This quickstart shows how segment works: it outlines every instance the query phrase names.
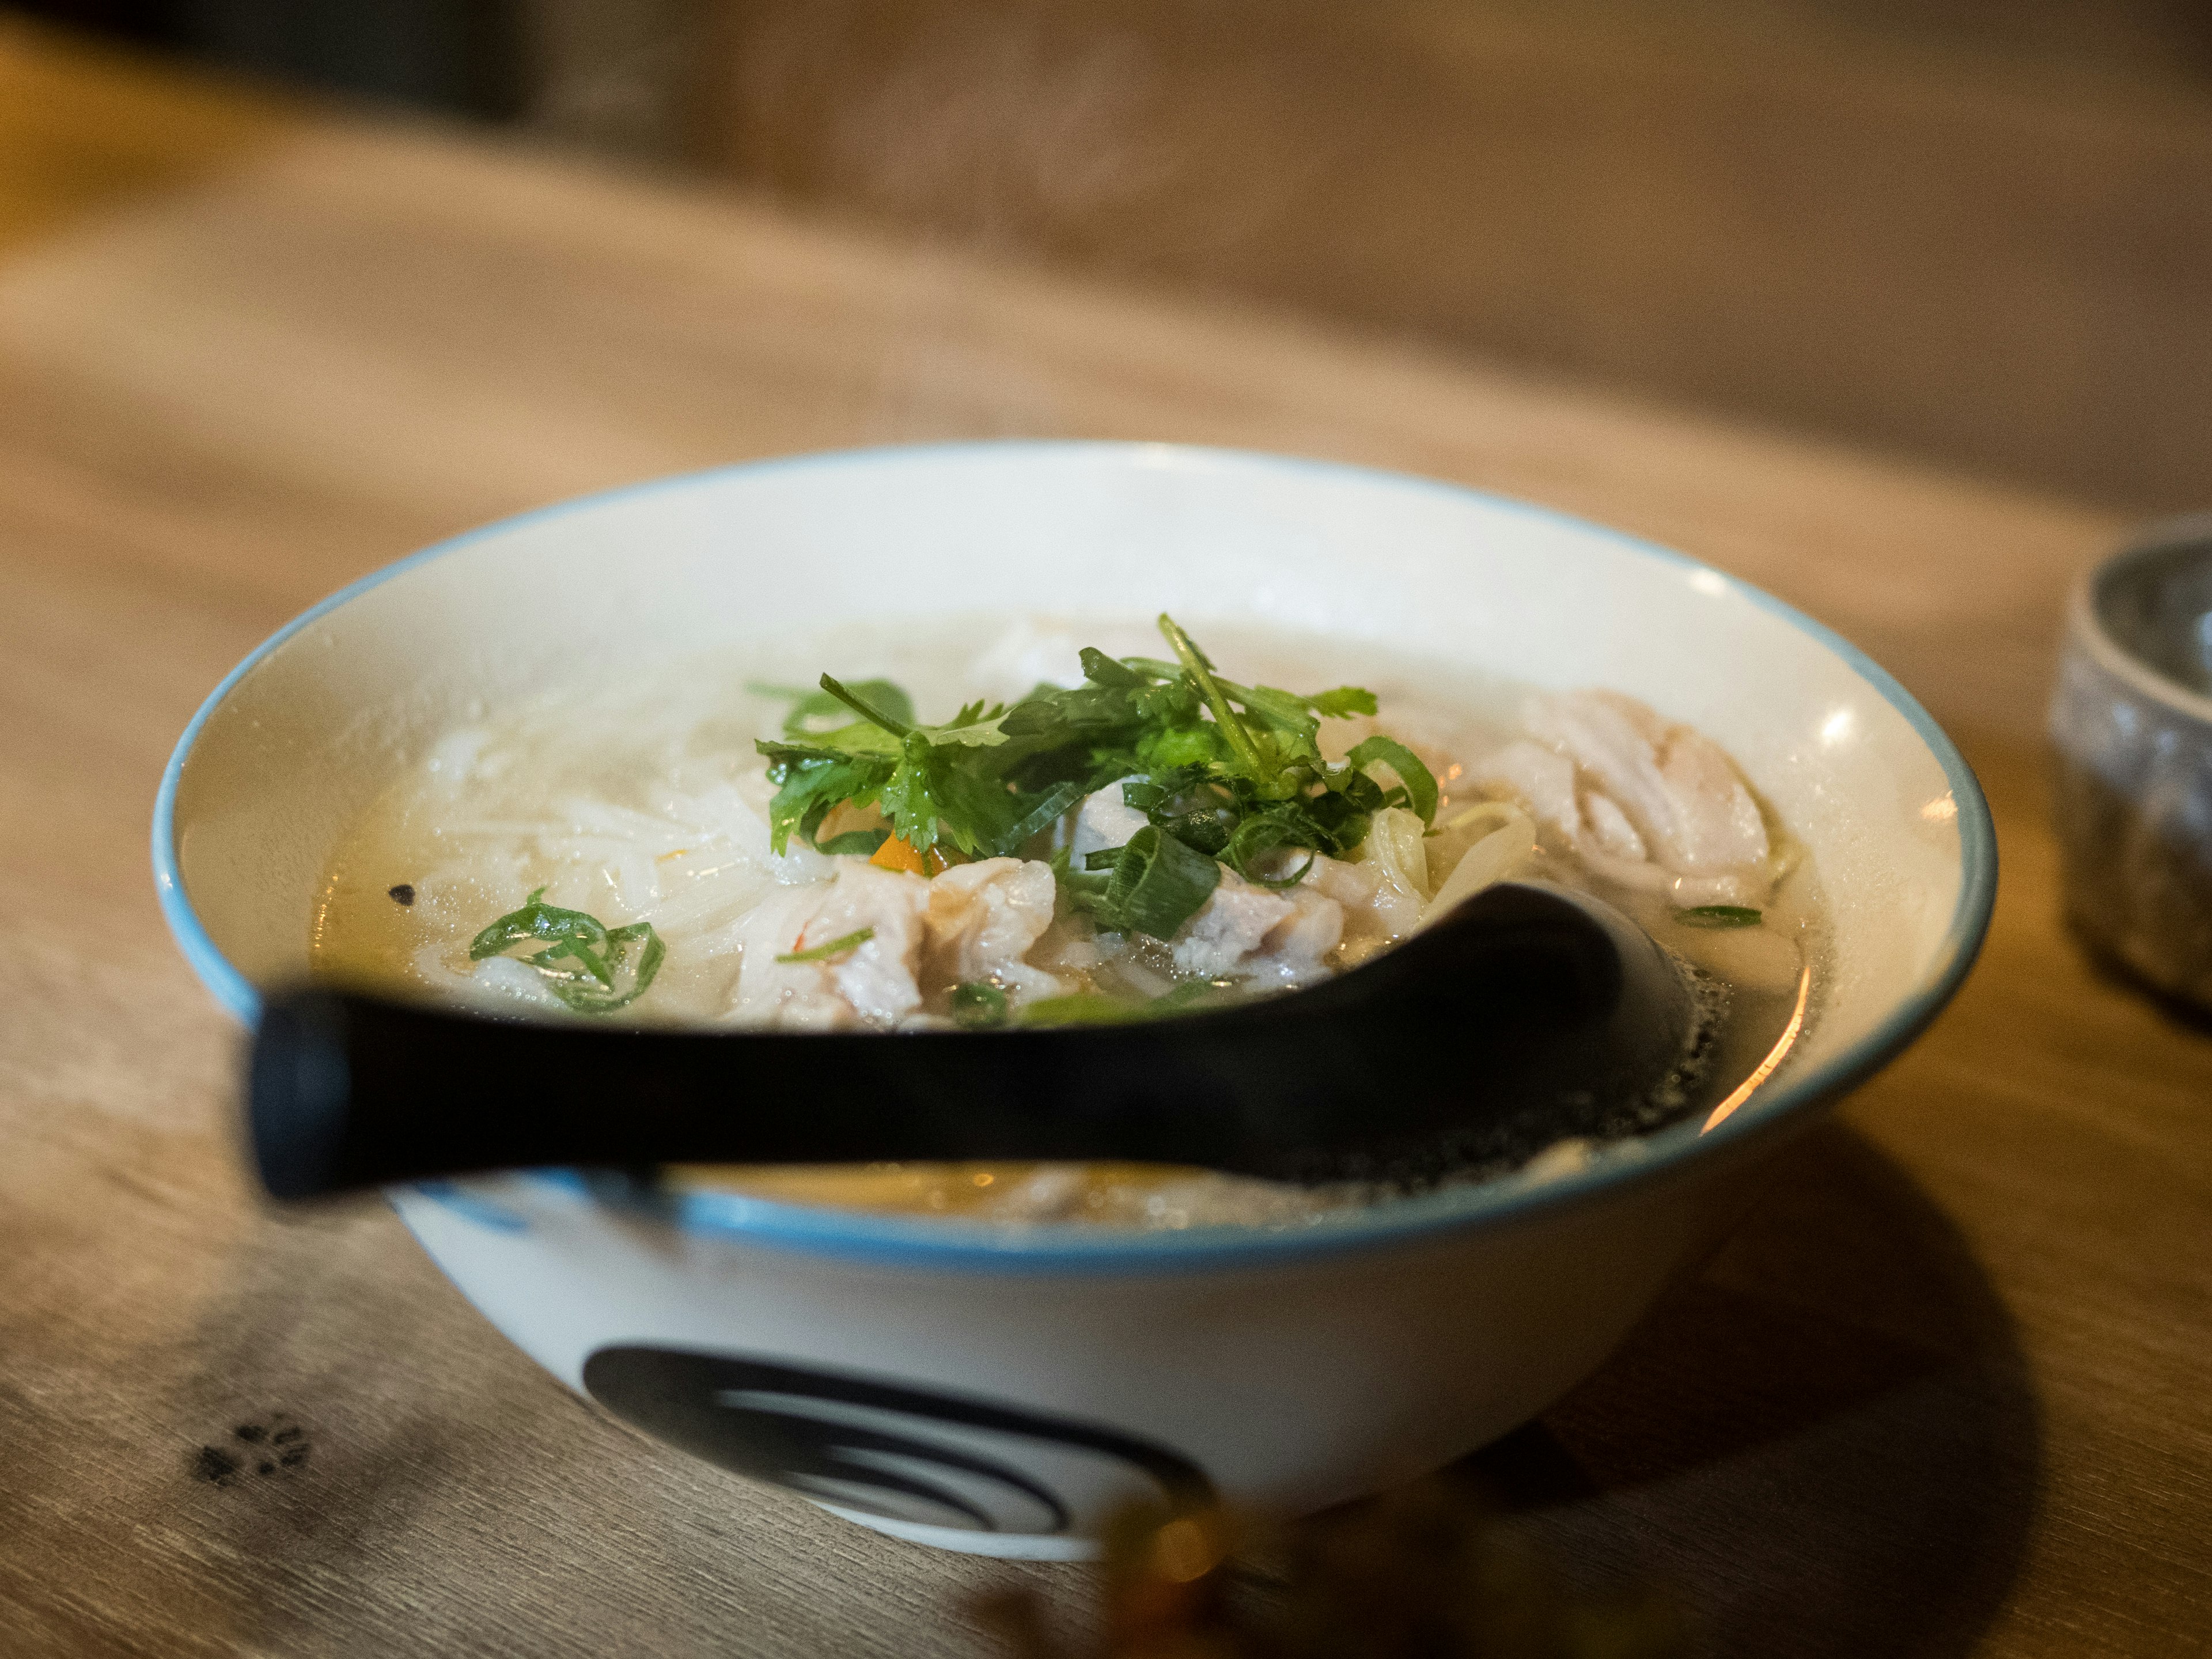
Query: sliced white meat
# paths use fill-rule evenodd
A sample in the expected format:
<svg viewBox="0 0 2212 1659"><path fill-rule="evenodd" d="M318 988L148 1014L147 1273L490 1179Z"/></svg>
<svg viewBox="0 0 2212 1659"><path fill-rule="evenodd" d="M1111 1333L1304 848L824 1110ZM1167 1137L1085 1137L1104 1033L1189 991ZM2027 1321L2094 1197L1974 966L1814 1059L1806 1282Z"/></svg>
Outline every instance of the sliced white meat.
<svg viewBox="0 0 2212 1659"><path fill-rule="evenodd" d="M1270 932L1259 955L1242 965L1239 975L1288 987L1309 983L1329 975L1326 960L1338 947L1345 933L1346 912L1339 902L1304 884L1286 893L1293 909L1286 923Z"/></svg>
<svg viewBox="0 0 2212 1659"><path fill-rule="evenodd" d="M1571 845L1580 846L1583 835L1583 815L1577 792L1576 766L1571 757L1527 739L1518 739L1474 766L1468 781L1492 794L1507 796L1519 802L1539 824L1552 828Z"/></svg>
<svg viewBox="0 0 2212 1659"><path fill-rule="evenodd" d="M1665 721L1649 708L1617 692L1583 691L1533 701L1528 722L1532 732L1573 762L1581 776L1584 806L1599 793L1636 832L1650 860L1680 876L1745 875L1765 865L1771 848L1757 805L1722 750L1690 727ZM1618 828L1608 817L1607 837L1590 832L1599 851L1627 857L1614 841Z"/></svg>
<svg viewBox="0 0 2212 1659"><path fill-rule="evenodd" d="M1178 970L1212 977L1232 974L1249 957L1260 951L1269 932L1290 920L1294 908L1280 894L1249 884L1224 867L1214 890L1202 908L1184 924L1173 942L1173 959Z"/></svg>
<svg viewBox="0 0 2212 1659"><path fill-rule="evenodd" d="M1688 876L1732 873L1766 863L1771 849L1762 813L1726 754L1713 742L1687 726L1674 726L1661 757L1661 773L1678 811L1672 866Z"/></svg>
<svg viewBox="0 0 2212 1659"><path fill-rule="evenodd" d="M924 978L931 985L991 980L1023 999L1062 994L1068 988L1060 980L1025 960L1054 921L1057 885L1050 866L1041 861L996 858L946 869L928 883Z"/></svg>
<svg viewBox="0 0 2212 1659"><path fill-rule="evenodd" d="M857 859L844 859L832 881L774 892L738 921L733 933L743 954L731 1017L735 1023L793 1029L823 1030L894 1026L915 1013L923 999L917 978L931 884L919 876L878 868ZM866 928L872 936L829 962L781 962L778 957L820 946Z"/></svg>
<svg viewBox="0 0 2212 1659"><path fill-rule="evenodd" d="M1112 783L1086 797L1078 809L1071 847L1072 855L1079 863L1091 852L1114 849L1122 846L1151 822L1145 813L1126 805L1122 798L1121 781Z"/></svg>
<svg viewBox="0 0 2212 1659"><path fill-rule="evenodd" d="M1179 931L1171 946L1177 970L1208 977L1233 977L1284 986L1301 985L1327 975L1324 959L1337 947L1346 927L1344 906L1308 884L1277 892L1248 882L1224 867L1216 889L1205 905Z"/></svg>
<svg viewBox="0 0 2212 1659"><path fill-rule="evenodd" d="M1418 921L1425 901L1406 872L1387 857L1369 855L1376 852L1377 833L1372 826L1358 861L1343 861L1302 849L1285 848L1270 855L1261 872L1272 879L1281 879L1304 868L1304 877L1297 888L1276 890L1296 903L1300 893L1310 893L1334 902L1342 913L1340 944L1384 944L1410 931ZM1378 824L1388 814L1409 818L1418 836L1420 821L1414 815L1388 808L1385 814L1376 814Z"/></svg>
<svg viewBox="0 0 2212 1659"><path fill-rule="evenodd" d="M1593 790L1581 801L1584 820L1598 849L1608 856L1635 861L1644 860L1648 855L1643 839L1626 816L1610 797Z"/></svg>

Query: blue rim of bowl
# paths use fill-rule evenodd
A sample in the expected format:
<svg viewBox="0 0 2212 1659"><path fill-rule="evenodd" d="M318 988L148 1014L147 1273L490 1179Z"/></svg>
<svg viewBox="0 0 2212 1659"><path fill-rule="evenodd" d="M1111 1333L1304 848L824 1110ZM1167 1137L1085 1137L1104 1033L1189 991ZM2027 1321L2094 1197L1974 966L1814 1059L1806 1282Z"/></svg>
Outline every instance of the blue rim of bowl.
<svg viewBox="0 0 2212 1659"><path fill-rule="evenodd" d="M1145 1231L1073 1224L988 1224L820 1207L713 1192L682 1190L654 1212L682 1231L897 1267L1024 1273L1142 1273L1265 1266L1413 1241L1426 1236L1506 1225L1766 1137L1790 1119L1850 1090L1910 1043L1946 1005L1974 963L1989 925L1997 884L1995 829L1978 781L1948 735L1894 678L1843 636L1764 591L1673 550L1549 507L1444 481L1345 463L1237 449L1146 442L1016 440L869 447L774 458L627 485L538 508L461 534L384 567L337 592L279 629L226 675L186 726L161 779L152 823L153 862L161 909L184 956L221 1005L247 1025L258 1018L258 995L206 933L185 893L176 852L175 802L185 765L204 725L237 684L295 635L361 594L417 566L528 524L640 495L771 471L1024 454L1115 456L1133 464L1328 474L1374 486L1438 493L1608 539L1636 553L1698 576L1705 592L1736 596L1788 623L1839 658L1901 714L1940 764L1956 804L1960 852L1960 891L1934 969L1874 1030L1840 1054L1798 1073L1785 1069L1748 1109L1705 1133L1693 1118L1607 1150L1580 1172L1534 1183L1514 1177L1443 1188L1279 1228L1226 1224ZM592 1188L576 1171L550 1170L523 1177L549 1191L589 1198Z"/></svg>

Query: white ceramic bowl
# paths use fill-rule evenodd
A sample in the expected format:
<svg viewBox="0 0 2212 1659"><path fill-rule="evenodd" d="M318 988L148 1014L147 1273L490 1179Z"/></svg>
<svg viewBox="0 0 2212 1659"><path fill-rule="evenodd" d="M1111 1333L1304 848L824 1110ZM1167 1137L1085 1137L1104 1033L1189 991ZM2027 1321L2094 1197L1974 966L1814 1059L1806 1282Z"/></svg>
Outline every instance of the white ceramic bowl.
<svg viewBox="0 0 2212 1659"><path fill-rule="evenodd" d="M1006 1555L1081 1556L1121 1503L1215 1492L1237 1504L1301 1513L1433 1468L1526 1420L1601 1363L1674 1272L1725 1228L1751 1164L1908 1042L1954 990L1980 944L1995 890L1995 840L1979 788L1950 742L1893 679L1838 637L1763 594L1676 555L1535 507L1411 477L1265 456L1155 446L1004 444L802 457L641 486L532 514L428 550L333 596L270 639L222 684L185 733L162 784L154 833L160 896L184 951L223 1005L251 1021L258 986L302 975L316 883L337 836L419 745L473 701L530 687L544 665L526 642L586 631L612 647L721 647L827 621L1002 611L1114 617L1170 609L1189 625L1265 622L1465 662L1547 686L1615 686L1717 737L1809 848L1833 910L1834 960L1818 1018L1778 1074L1723 1123L1681 1122L1552 1182L1513 1180L1435 1193L1285 1232L1220 1227L1146 1234L1049 1224L1015 1230L696 1194L648 1212L562 1172L413 1188L392 1198L424 1248L497 1327L562 1380L675 1443L899 1535ZM914 582L915 570L959 571L960 581Z"/></svg>

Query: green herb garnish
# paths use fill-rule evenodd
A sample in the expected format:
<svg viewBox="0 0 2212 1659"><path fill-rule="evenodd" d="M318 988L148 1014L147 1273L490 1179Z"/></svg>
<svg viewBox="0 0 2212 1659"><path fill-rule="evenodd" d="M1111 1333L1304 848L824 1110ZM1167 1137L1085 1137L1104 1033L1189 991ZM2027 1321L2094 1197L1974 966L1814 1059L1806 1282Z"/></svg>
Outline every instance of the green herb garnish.
<svg viewBox="0 0 2212 1659"><path fill-rule="evenodd" d="M1115 998L1098 991L1077 991L1062 998L1042 998L1022 1009L1022 1024L1041 1030L1056 1026L1108 1026L1144 1018L1144 1005Z"/></svg>
<svg viewBox="0 0 2212 1659"><path fill-rule="evenodd" d="M1127 844L1109 854L1093 854L1086 861L1085 881L1065 883L1075 902L1093 912L1103 925L1115 931L1142 933L1166 940L1203 906L1220 880L1220 863L1153 824L1137 831ZM1110 858L1103 888L1096 884L1097 861Z"/></svg>
<svg viewBox="0 0 2212 1659"><path fill-rule="evenodd" d="M1349 765L1364 769L1379 762L1390 767L1401 781L1398 788L1385 794L1384 805L1404 805L1420 817L1425 825L1432 823L1439 797L1438 785L1427 767L1406 745L1385 735L1375 734L1362 741L1346 754Z"/></svg>
<svg viewBox="0 0 2212 1659"><path fill-rule="evenodd" d="M665 948L650 923L640 922L611 929L588 914L542 903L543 886L530 893L523 907L493 921L471 941L469 957L476 962L506 954L518 945L542 943L544 948L519 958L537 971L550 990L569 1008L579 1012L607 1013L628 1006L647 990L662 962Z"/></svg>
<svg viewBox="0 0 2212 1659"><path fill-rule="evenodd" d="M1070 689L1043 684L1011 707L970 704L944 726L917 725L907 695L885 680L846 685L824 674L817 692L777 691L794 700L783 738L760 740L777 792L771 807L771 845L781 853L793 836L828 853L874 853L884 831L853 831L820 842L817 833L836 806L880 809L894 834L921 854L945 840L974 857L1015 854L1094 791L1123 779L1123 797L1149 823L1110 858L1056 863L1069 894L1110 928L1167 939L1211 896L1224 863L1245 878L1273 887L1296 886L1317 855L1346 857L1364 842L1375 811L1404 806L1431 823L1439 799L1437 781L1408 747L1387 736L1369 737L1340 763L1324 760L1318 740L1322 719L1374 713L1374 694L1353 686L1307 695L1226 680L1185 631L1164 614L1158 621L1173 659L1080 653L1085 683ZM1262 875L1285 850L1308 856L1288 874ZM841 726L825 724L840 709L858 717Z"/></svg>
<svg viewBox="0 0 2212 1659"><path fill-rule="evenodd" d="M874 938L873 927L863 927L816 946L777 955L773 960L783 963L823 963L856 949Z"/></svg>
<svg viewBox="0 0 2212 1659"><path fill-rule="evenodd" d="M833 717L842 725L849 711L846 704L825 690L779 686L750 682L747 689L757 695L790 700L793 705L783 721L782 731L787 738L802 738L817 734L817 720ZM912 722L914 710L908 695L895 683L883 679L870 679L854 683L852 690L903 721Z"/></svg>
<svg viewBox="0 0 2212 1659"><path fill-rule="evenodd" d="M848 831L816 842L817 849L826 854L872 856L890 837L890 831L883 829Z"/></svg>
<svg viewBox="0 0 2212 1659"><path fill-rule="evenodd" d="M1742 927L1760 925L1763 914L1760 909L1738 906L1716 904L1677 909L1674 913L1674 920L1684 926L1714 929Z"/></svg>
<svg viewBox="0 0 2212 1659"><path fill-rule="evenodd" d="M771 806L772 848L782 853L794 828L810 846L828 811L838 805L878 806L891 821L891 832L921 853L946 838L970 855L987 856L1011 848L1010 836L1037 804L1023 797L1004 777L1004 763L982 753L1008 743L998 726L1005 710L971 703L944 726L916 726L901 714L907 698L871 697L824 674L822 692L861 717L857 722L792 740L760 739L756 746L771 760L770 777L780 786Z"/></svg>
<svg viewBox="0 0 2212 1659"><path fill-rule="evenodd" d="M1001 988L987 981L971 981L957 985L951 995L951 1014L956 1024L967 1030L993 1030L1006 1024L1010 1010L1009 1000Z"/></svg>
<svg viewBox="0 0 2212 1659"><path fill-rule="evenodd" d="M1142 1017L1143 1006L1092 991L1039 1000L1024 1006L1020 1024L1025 1027L1040 1029L1124 1022Z"/></svg>
<svg viewBox="0 0 2212 1659"><path fill-rule="evenodd" d="M1019 1024L1024 1027L1044 1028L1119 1023L1166 1018L1198 1011L1231 999L1215 981L1200 979L1183 981L1164 994L1147 1000L1135 1000L1097 992L1086 992L1041 1000L1026 1005L1020 1012Z"/></svg>

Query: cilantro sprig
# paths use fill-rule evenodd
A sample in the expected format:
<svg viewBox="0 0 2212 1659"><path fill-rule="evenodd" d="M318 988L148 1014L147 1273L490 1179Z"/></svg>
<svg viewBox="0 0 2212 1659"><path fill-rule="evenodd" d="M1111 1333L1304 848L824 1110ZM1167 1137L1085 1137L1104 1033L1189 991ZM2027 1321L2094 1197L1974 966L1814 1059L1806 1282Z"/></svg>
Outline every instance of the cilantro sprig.
<svg viewBox="0 0 2212 1659"><path fill-rule="evenodd" d="M969 703L941 726L917 724L906 694L885 680L843 684L825 673L817 690L781 692L794 701L781 738L757 743L770 763L772 847L781 854L793 836L823 852L874 852L888 833L924 854L942 841L975 858L1016 854L1094 791L1121 779L1125 801L1148 820L1122 848L1056 866L1069 896L1110 928L1168 939L1208 899L1224 865L1246 879L1276 887L1296 886L1317 855L1347 856L1363 842L1376 811L1404 806L1431 823L1438 803L1437 782L1410 748L1385 735L1370 736L1334 763L1320 749L1321 720L1376 712L1373 692L1348 685L1308 695L1229 680L1172 617L1158 619L1173 659L1112 658L1088 647L1080 655L1085 681L1073 689L1042 684L1012 706ZM890 829L818 837L826 818L838 807L879 811ZM841 710L857 717L843 725L824 725ZM1285 853L1308 857L1284 872Z"/></svg>
<svg viewBox="0 0 2212 1659"><path fill-rule="evenodd" d="M640 922L611 929L589 914L543 903L543 885L531 892L521 908L491 922L472 939L469 953L472 962L509 954L518 946L541 943L544 947L518 958L537 971L549 990L573 1011L599 1015L629 1006L649 988L665 957L665 945L650 923Z"/></svg>
<svg viewBox="0 0 2212 1659"><path fill-rule="evenodd" d="M1005 709L972 702L941 726L912 723L904 696L884 696L878 689L896 691L885 682L863 683L872 698L824 673L819 681L822 694L860 718L835 729L757 742L779 788L771 805L772 849L783 853L793 830L811 846L827 813L838 805L881 808L895 835L921 854L944 838L972 856L987 856L1018 844L1013 835L1035 806L1009 786L1000 765L981 753L1009 741L999 727Z"/></svg>

